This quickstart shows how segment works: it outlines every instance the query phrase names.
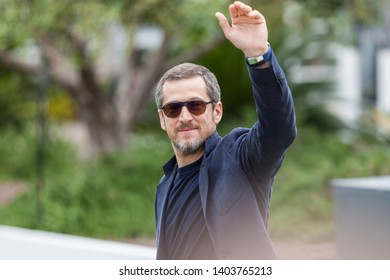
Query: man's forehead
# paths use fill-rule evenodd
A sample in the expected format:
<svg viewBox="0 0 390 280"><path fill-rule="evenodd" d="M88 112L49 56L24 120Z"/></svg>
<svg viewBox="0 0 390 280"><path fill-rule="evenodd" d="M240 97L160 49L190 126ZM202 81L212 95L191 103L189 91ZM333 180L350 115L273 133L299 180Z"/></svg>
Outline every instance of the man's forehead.
<svg viewBox="0 0 390 280"><path fill-rule="evenodd" d="M204 80L201 76L197 75L193 75L195 76L179 78L170 79L166 80L164 84L170 83L181 82L194 82L192 81L203 82L204 84Z"/></svg>
<svg viewBox="0 0 390 280"><path fill-rule="evenodd" d="M171 80L164 83L163 90L162 88L163 94L163 99L166 101L180 100L180 101L192 99L206 99L208 95L207 92L205 83L202 77L198 76L194 76L194 77L182 79Z"/></svg>
<svg viewBox="0 0 390 280"><path fill-rule="evenodd" d="M193 76L193 77L178 79L168 80L164 83L163 87L163 91L166 90L174 90L178 88L182 89L187 88L199 88L204 89L206 88L204 80L201 76Z"/></svg>

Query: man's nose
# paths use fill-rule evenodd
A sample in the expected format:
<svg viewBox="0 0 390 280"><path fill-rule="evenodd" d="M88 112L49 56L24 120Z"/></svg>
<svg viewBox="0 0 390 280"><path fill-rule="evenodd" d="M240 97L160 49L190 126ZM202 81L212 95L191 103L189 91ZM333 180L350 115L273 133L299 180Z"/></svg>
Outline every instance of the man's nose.
<svg viewBox="0 0 390 280"><path fill-rule="evenodd" d="M187 121L192 119L193 117L191 113L189 111L186 106L183 106L181 112L179 116L180 120L187 120Z"/></svg>

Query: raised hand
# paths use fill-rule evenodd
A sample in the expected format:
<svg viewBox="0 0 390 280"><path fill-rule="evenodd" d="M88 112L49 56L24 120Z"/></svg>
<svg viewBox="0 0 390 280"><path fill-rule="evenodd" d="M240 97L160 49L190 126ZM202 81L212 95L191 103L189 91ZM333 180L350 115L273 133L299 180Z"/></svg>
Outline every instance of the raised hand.
<svg viewBox="0 0 390 280"><path fill-rule="evenodd" d="M231 26L226 18L222 13L218 12L215 14L224 33L226 38L236 47L244 52L245 56L249 57L262 55L267 51L268 31L265 18L260 12L241 2L236 1L228 7L231 19Z"/></svg>

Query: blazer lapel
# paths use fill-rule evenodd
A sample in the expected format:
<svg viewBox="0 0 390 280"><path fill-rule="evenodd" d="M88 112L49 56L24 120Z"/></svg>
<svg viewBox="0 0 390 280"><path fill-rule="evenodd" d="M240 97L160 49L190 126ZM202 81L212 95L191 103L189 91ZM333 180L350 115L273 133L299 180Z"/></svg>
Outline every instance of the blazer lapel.
<svg viewBox="0 0 390 280"><path fill-rule="evenodd" d="M164 177L161 179L157 187L156 197L155 204L156 228L156 234L157 246L158 250L157 254L162 251L166 250L159 247L162 245L160 244L159 240L163 238L161 229L163 222L164 213L166 205L168 198L169 189L173 182L177 167L176 162L175 156L165 164L163 168L165 173Z"/></svg>

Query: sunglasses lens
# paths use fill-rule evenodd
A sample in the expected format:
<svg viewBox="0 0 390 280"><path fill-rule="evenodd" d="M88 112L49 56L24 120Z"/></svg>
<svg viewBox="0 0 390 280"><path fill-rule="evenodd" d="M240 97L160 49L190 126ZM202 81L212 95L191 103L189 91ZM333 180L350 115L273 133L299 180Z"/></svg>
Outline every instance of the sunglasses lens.
<svg viewBox="0 0 390 280"><path fill-rule="evenodd" d="M183 102L169 103L165 105L161 108L164 112L166 116L170 118L174 118L178 117L181 113L182 107L185 105L189 112L195 115L200 115L204 113L206 109L207 104L212 103L212 101L206 103L206 102L199 100L195 100L193 101Z"/></svg>
<svg viewBox="0 0 390 280"><path fill-rule="evenodd" d="M179 116L181 112L182 106L180 103L169 103L171 104L166 104L163 108L165 115L170 118L175 118Z"/></svg>
<svg viewBox="0 0 390 280"><path fill-rule="evenodd" d="M186 106L191 113L196 115L200 115L204 113L206 108L206 103L202 101L191 101L187 103L187 106Z"/></svg>

